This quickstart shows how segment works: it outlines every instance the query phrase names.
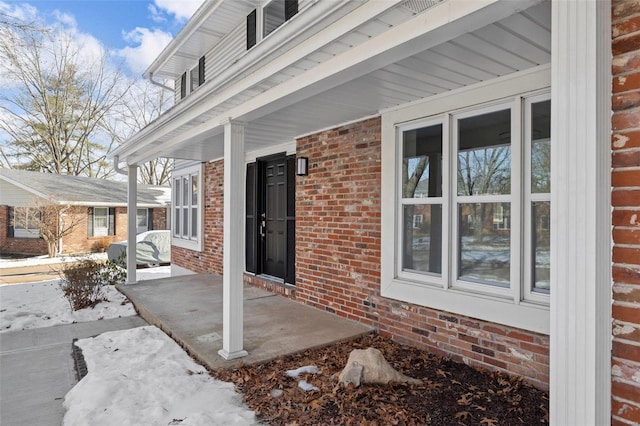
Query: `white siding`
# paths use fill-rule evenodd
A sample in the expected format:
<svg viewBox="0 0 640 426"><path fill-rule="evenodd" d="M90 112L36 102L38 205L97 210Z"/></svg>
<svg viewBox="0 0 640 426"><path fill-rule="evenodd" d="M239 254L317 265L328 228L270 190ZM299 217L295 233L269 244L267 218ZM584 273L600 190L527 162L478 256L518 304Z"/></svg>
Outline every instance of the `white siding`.
<svg viewBox="0 0 640 426"><path fill-rule="evenodd" d="M0 205L6 205L16 207L24 207L33 206L40 198L29 192L3 180L0 180Z"/></svg>

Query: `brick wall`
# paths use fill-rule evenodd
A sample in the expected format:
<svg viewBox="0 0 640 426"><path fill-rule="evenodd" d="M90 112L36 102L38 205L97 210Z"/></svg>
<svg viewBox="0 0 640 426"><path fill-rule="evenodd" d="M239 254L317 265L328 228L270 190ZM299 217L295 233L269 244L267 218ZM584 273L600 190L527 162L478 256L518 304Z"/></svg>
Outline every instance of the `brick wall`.
<svg viewBox="0 0 640 426"><path fill-rule="evenodd" d="M74 207L66 213L70 218L74 217L77 222L71 233L63 237L62 254L78 254L98 251L100 247L107 247L109 243L127 239L127 207L117 207L115 212L116 216L115 221L116 227L114 236L88 237L88 219L87 215L88 207ZM26 254L47 254L47 244L40 238L7 238L8 206L0 206L0 251L5 253ZM154 208L154 229L166 229L166 208Z"/></svg>
<svg viewBox="0 0 640 426"><path fill-rule="evenodd" d="M541 388L548 389L548 336L542 335L384 298L380 296L381 217L380 204L381 170L380 165L380 118L374 118L299 139L297 143L297 155L309 157L310 171L307 177L298 177L296 193L296 283L295 298L307 304L378 328L381 334L393 337L397 341L419 347L472 365L519 375Z"/></svg>
<svg viewBox="0 0 640 426"><path fill-rule="evenodd" d="M223 251L223 199L224 167L223 160L205 164L204 171L204 192L203 196L204 210L204 247L201 253L172 245L172 263L176 265L198 273L207 272L217 274L222 274ZM244 215L244 211L238 213Z"/></svg>
<svg viewBox="0 0 640 426"><path fill-rule="evenodd" d="M640 424L640 1L634 0L619 1L613 0L612 5L612 49L613 57L612 108L614 113L612 117L612 204L613 242L613 292L612 401L612 423L617 425Z"/></svg>
<svg viewBox="0 0 640 426"><path fill-rule="evenodd" d="M36 254L38 255L47 254L47 245L41 238L8 238L7 234L9 222L8 211L8 206L2 205L0 208L0 252L4 253L19 254Z"/></svg>

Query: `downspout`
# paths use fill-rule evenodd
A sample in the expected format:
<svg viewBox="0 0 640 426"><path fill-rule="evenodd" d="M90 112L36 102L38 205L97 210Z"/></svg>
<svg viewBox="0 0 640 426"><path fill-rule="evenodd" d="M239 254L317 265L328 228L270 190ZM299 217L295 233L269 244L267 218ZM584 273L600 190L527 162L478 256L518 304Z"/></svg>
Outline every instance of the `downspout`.
<svg viewBox="0 0 640 426"><path fill-rule="evenodd" d="M173 92L174 90L174 88L172 88L166 85L155 80L154 80L152 71L150 74L149 72L149 78L148 78L151 83L166 90Z"/></svg>
<svg viewBox="0 0 640 426"><path fill-rule="evenodd" d="M124 169L121 169L119 166L119 157L120 156L116 155L114 157L114 170L118 173L124 175L128 175L128 170Z"/></svg>

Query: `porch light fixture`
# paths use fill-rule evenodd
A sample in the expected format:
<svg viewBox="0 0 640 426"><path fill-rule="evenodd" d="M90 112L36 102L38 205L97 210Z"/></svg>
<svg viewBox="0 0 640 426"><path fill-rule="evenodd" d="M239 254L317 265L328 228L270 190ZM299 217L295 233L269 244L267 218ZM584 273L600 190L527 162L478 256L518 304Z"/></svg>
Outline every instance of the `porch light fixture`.
<svg viewBox="0 0 640 426"><path fill-rule="evenodd" d="M306 157L298 157L297 159L296 170L296 174L299 176L307 176L308 174L308 158Z"/></svg>

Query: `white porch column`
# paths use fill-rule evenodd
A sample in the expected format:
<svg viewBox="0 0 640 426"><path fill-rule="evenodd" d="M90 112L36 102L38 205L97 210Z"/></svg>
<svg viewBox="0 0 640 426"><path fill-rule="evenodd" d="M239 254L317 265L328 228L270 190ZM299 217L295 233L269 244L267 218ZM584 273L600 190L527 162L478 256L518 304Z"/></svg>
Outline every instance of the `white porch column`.
<svg viewBox="0 0 640 426"><path fill-rule="evenodd" d="M127 208L127 279L126 284L136 284L136 245L137 223L136 213L137 211L137 166L128 166L128 185Z"/></svg>
<svg viewBox="0 0 640 426"><path fill-rule="evenodd" d="M606 425L610 423L611 305L612 301L610 267L611 262L610 139L611 61L610 2L597 0L552 1L552 144L551 271L550 421L556 425Z"/></svg>
<svg viewBox="0 0 640 426"><path fill-rule="evenodd" d="M244 259L244 210L245 180L244 123L229 121L224 126L224 177L223 264L223 348L219 351L219 355L228 360L249 355L243 348L243 281Z"/></svg>

